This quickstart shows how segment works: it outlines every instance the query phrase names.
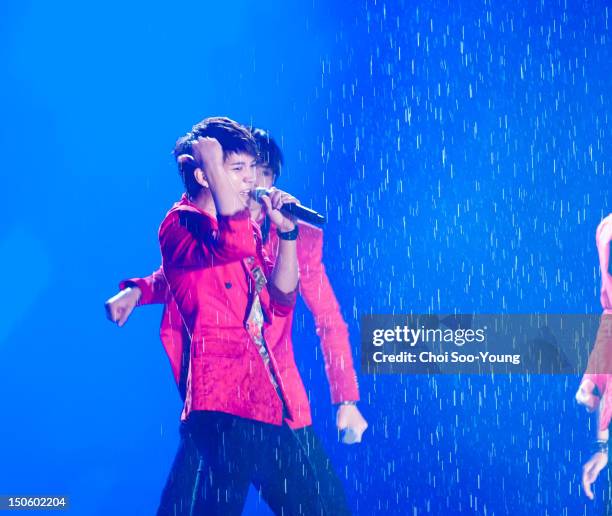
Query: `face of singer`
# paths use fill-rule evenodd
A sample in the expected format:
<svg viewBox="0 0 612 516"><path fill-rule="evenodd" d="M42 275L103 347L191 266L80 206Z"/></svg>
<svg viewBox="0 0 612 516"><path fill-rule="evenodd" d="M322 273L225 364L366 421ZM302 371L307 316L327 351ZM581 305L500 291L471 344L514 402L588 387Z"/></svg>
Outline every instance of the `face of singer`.
<svg viewBox="0 0 612 516"><path fill-rule="evenodd" d="M224 161L224 168L228 175L231 184L234 190L239 193L246 205L249 201L251 192L255 187L257 174L256 169L256 160L254 156L246 153L230 153Z"/></svg>

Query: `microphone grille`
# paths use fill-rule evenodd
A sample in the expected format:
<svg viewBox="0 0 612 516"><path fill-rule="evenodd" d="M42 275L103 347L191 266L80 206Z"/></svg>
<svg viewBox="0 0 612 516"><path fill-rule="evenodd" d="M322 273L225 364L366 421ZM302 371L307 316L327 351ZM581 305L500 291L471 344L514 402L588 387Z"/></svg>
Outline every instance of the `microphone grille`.
<svg viewBox="0 0 612 516"><path fill-rule="evenodd" d="M252 198L257 201L259 202L260 201L262 196L270 194L268 189L261 187L259 187L254 189L251 193Z"/></svg>

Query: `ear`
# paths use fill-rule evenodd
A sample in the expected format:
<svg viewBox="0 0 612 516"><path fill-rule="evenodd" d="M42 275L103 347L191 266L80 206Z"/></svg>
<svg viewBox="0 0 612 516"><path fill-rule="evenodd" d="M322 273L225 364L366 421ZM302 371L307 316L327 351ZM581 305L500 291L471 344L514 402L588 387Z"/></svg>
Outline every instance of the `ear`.
<svg viewBox="0 0 612 516"><path fill-rule="evenodd" d="M184 175L192 173L197 183L202 186L208 188L209 186L206 180L205 175L202 169L198 167L195 160L191 155L187 154L182 154L177 157L177 162L183 174Z"/></svg>
<svg viewBox="0 0 612 516"><path fill-rule="evenodd" d="M196 180L197 183L203 187L208 188L209 188L209 185L206 179L204 172L200 167L196 168L194 172L194 176Z"/></svg>

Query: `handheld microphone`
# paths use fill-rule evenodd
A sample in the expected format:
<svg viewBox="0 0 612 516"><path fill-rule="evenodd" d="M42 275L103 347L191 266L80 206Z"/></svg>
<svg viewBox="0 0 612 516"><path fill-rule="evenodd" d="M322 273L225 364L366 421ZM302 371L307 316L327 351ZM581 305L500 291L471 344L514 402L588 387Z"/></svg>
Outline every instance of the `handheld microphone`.
<svg viewBox="0 0 612 516"><path fill-rule="evenodd" d="M287 203L281 207L280 211L284 214L293 216L308 223L318 226L323 226L326 222L326 217L311 209L296 203ZM255 188L251 193L252 198L258 202L261 202L261 197L265 195L269 195L270 191L268 189L259 187L261 188Z"/></svg>

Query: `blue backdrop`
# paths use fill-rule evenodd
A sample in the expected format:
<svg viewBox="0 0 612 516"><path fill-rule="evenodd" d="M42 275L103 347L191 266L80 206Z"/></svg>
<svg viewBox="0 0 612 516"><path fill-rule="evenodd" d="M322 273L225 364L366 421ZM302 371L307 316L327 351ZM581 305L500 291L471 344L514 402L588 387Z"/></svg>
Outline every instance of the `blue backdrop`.
<svg viewBox="0 0 612 516"><path fill-rule="evenodd" d="M0 329L0 494L69 494L74 515L152 515L175 452L180 402L157 334L161 307L140 308L121 330L104 319L103 304L122 278L147 274L158 266L157 224L182 190L170 154L175 139L204 116L224 115L269 129L285 150L286 162L280 185L329 216L325 248L327 268L351 330L356 358L360 314L435 311L597 313L599 277L593 231L610 209L611 34L605 1L349 2L183 2L179 3L5 1L0 6L0 168L2 172L0 252L4 283ZM597 514L606 478L599 479L596 503L588 502L579 488L580 466L587 456L594 422L572 402L579 377L360 376L362 409L371 425L361 446L338 445L322 362L310 314L300 304L296 318L295 339L298 363L312 400L314 424L328 448L357 514ZM269 513L252 492L245 514Z"/></svg>

